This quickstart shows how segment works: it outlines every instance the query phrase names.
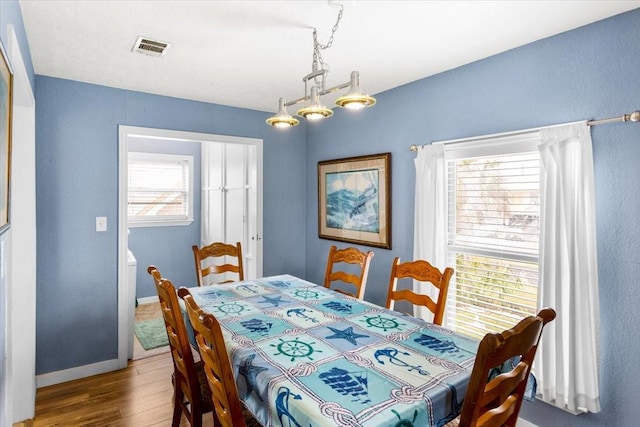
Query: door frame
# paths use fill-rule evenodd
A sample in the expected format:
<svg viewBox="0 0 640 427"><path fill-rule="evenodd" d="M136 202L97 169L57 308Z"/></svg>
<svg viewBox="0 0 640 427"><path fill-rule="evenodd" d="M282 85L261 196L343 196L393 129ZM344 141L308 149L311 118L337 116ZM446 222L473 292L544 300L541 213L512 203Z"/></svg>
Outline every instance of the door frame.
<svg viewBox="0 0 640 427"><path fill-rule="evenodd" d="M263 139L254 138L171 130L120 125L118 131L119 138L118 147L119 154L118 181L118 308L118 365L122 368L127 366L128 328L126 292L128 235L127 230L127 201L128 141L129 137L146 138L171 141L194 141L202 143L211 142L253 145L257 147L257 225L257 234L261 237L263 224L262 218L263 198ZM257 242L256 250L257 262L256 266L258 274L262 275L262 239Z"/></svg>
<svg viewBox="0 0 640 427"><path fill-rule="evenodd" d="M36 268L24 268L24 260L36 258L36 216L35 99L14 26L9 24L6 31L5 47L13 74L14 83L13 104L13 138L11 154L11 180L12 186L10 207L11 225L0 239L0 314L3 318L0 322L0 369L4 375L0 375L0 425L10 425L33 417L35 412L36 382L35 368L36 360Z"/></svg>

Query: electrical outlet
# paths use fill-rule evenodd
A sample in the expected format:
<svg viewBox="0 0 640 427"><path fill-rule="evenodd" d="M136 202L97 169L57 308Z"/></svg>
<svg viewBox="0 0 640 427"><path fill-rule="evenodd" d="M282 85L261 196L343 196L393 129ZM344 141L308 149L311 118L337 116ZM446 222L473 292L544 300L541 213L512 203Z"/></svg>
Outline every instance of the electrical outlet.
<svg viewBox="0 0 640 427"><path fill-rule="evenodd" d="M107 217L96 217L96 231L98 232L102 232L107 231Z"/></svg>

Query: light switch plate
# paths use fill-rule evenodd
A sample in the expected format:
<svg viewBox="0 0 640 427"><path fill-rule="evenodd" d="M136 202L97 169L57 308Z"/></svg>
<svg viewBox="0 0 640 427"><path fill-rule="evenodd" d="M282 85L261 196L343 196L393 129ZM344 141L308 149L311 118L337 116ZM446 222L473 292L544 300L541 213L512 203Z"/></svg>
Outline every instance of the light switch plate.
<svg viewBox="0 0 640 427"><path fill-rule="evenodd" d="M107 217L96 217L96 231L98 232L102 232L107 231Z"/></svg>

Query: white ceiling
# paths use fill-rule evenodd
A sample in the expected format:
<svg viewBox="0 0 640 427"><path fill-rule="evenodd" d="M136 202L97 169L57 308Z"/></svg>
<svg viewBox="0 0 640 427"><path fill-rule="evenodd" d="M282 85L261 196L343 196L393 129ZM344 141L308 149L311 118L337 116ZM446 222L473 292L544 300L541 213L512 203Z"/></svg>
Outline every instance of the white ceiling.
<svg viewBox="0 0 640 427"><path fill-rule="evenodd" d="M276 111L278 98L295 99L305 96L302 77L311 72L313 45L313 27L317 28L319 43L327 44L339 10L338 2L322 0L292 1L267 1L71 0L19 0L36 74L138 91L265 111ZM351 70L359 70L362 89L371 95L432 75L559 33L639 7L640 1L359 1L343 1L344 13L331 48L322 51L322 59L331 67L326 86L334 86L348 81ZM165 56L158 58L131 52L138 35L172 44Z"/></svg>

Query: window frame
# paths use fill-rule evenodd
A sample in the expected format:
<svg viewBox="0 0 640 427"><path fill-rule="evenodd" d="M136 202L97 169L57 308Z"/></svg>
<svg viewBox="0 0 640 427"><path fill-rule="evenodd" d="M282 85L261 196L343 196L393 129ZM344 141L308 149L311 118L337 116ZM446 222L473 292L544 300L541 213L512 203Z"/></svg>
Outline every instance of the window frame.
<svg viewBox="0 0 640 427"><path fill-rule="evenodd" d="M187 173L186 206L187 211L185 216L145 217L131 217L128 213L127 208L127 227L132 228L152 227L175 226L187 226L193 223L194 219L194 155L178 154L158 153L135 151L129 151L127 161L130 166L132 162L141 161L164 163L185 163L188 169ZM129 172L127 167L127 194L131 193Z"/></svg>
<svg viewBox="0 0 640 427"><path fill-rule="evenodd" d="M445 165L447 171L446 179L447 190L450 188L450 180L449 165L451 161L489 157L494 157L537 152L540 139L539 131L527 131L506 135L492 135L471 140L443 142ZM456 202L451 200L449 190L447 191L446 201L447 219L447 243L446 250L447 264L453 266L456 270L456 255L460 254L506 260L517 263L534 263L538 267L539 259L539 247L534 255L529 250L519 251L497 250L487 247L476 247L472 245L459 244L453 236L456 228L456 213L451 211ZM457 310L456 305L457 275L454 274L450 283L447 307L443 326L452 329L469 336L480 339L478 335L471 335L461 330L457 323L463 324L462 316L456 316ZM535 299L536 309L539 304L539 277L538 279L538 293ZM487 332L501 332L505 328L498 328ZM485 328L489 324L483 324Z"/></svg>

